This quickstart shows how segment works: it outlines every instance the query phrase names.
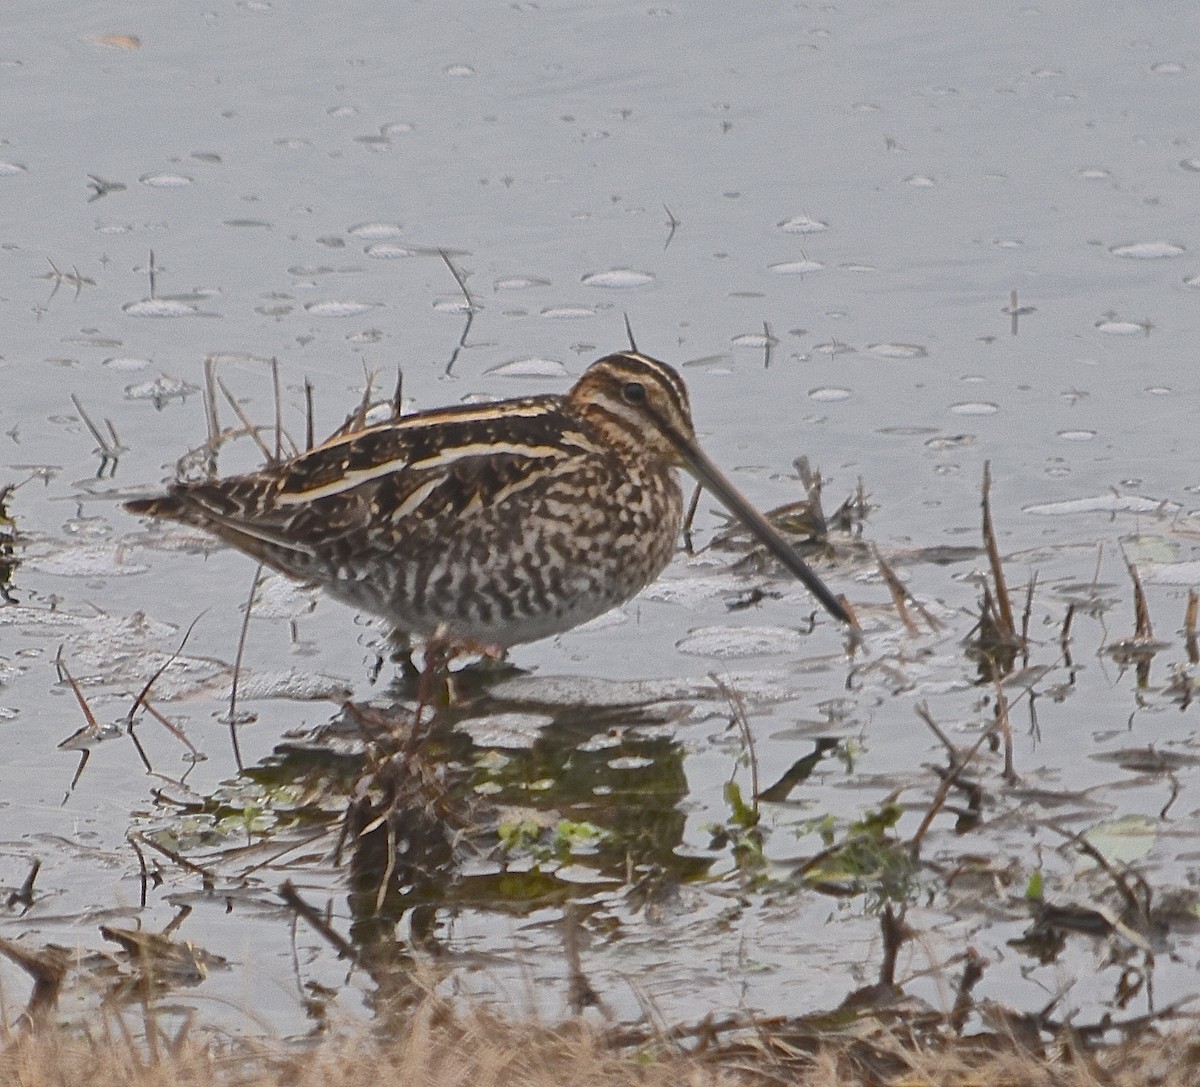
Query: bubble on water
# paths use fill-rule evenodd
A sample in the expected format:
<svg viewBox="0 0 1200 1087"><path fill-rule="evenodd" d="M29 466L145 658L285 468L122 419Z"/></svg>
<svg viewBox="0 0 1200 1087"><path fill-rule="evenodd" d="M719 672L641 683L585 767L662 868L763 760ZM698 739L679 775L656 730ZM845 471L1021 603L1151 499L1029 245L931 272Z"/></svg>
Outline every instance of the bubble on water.
<svg viewBox="0 0 1200 1087"><path fill-rule="evenodd" d="M396 121L384 124L380 130L382 135L389 136L411 132L414 126L410 122Z"/></svg>
<svg viewBox="0 0 1200 1087"><path fill-rule="evenodd" d="M281 137L274 140L274 145L290 150L298 150L310 148L312 146L311 141L304 138L296 137Z"/></svg>
<svg viewBox="0 0 1200 1087"><path fill-rule="evenodd" d="M0 161L0 176L14 176L26 172L28 168L23 165L7 161Z"/></svg>
<svg viewBox="0 0 1200 1087"><path fill-rule="evenodd" d="M139 179L140 183L149 187L169 189L186 187L193 184L193 179L185 175L166 173L143 174Z"/></svg>
<svg viewBox="0 0 1200 1087"><path fill-rule="evenodd" d="M1157 396L1168 396L1173 395L1173 388L1165 386L1151 386L1144 390L1148 395Z"/></svg>
<svg viewBox="0 0 1200 1087"><path fill-rule="evenodd" d="M954 414L972 416L984 416L996 414L1000 410L998 404L991 402L959 402L951 405L949 410Z"/></svg>
<svg viewBox="0 0 1200 1087"><path fill-rule="evenodd" d="M1148 331L1148 325L1143 322L1135 322L1106 317L1095 322L1095 328L1103 334L1121 336L1144 334Z"/></svg>
<svg viewBox="0 0 1200 1087"><path fill-rule="evenodd" d="M351 105L344 104L327 107L326 112L328 116L343 118L355 117L359 112L357 108Z"/></svg>
<svg viewBox="0 0 1200 1087"><path fill-rule="evenodd" d="M129 303L122 307L122 311L129 315L139 317L166 318L176 318L196 315L198 311L196 306L176 299L145 299Z"/></svg>
<svg viewBox="0 0 1200 1087"><path fill-rule="evenodd" d="M134 372L144 370L152 364L150 359L134 357L110 357L101 362L104 367L120 372Z"/></svg>
<svg viewBox="0 0 1200 1087"><path fill-rule="evenodd" d="M867 350L878 357L892 359L910 359L927 357L927 349L921 345L917 344L889 342L868 345Z"/></svg>
<svg viewBox="0 0 1200 1087"><path fill-rule="evenodd" d="M1184 64L1176 62L1158 62L1150 65L1150 72L1157 74L1166 74L1170 75L1186 73L1187 69Z"/></svg>
<svg viewBox="0 0 1200 1087"><path fill-rule="evenodd" d="M837 387L817 387L808 391L808 395L811 400L818 402L833 402L844 401L852 395L849 389Z"/></svg>
<svg viewBox="0 0 1200 1087"><path fill-rule="evenodd" d="M443 73L448 76L458 78L472 77L476 74L474 68L467 64L454 64L443 67Z"/></svg>
<svg viewBox="0 0 1200 1087"><path fill-rule="evenodd" d="M845 271L861 273L877 272L877 266L856 262L840 263L838 267Z"/></svg>
<svg viewBox="0 0 1200 1087"><path fill-rule="evenodd" d="M506 377L534 378L559 378L567 376L566 368L559 360L535 356L514 359L485 371L487 374Z"/></svg>
<svg viewBox="0 0 1200 1087"><path fill-rule="evenodd" d="M420 251L412 247L390 242L379 242L364 247L364 252L369 258L382 260L403 259L420 255Z"/></svg>
<svg viewBox="0 0 1200 1087"><path fill-rule="evenodd" d="M473 307L470 301L460 296L452 298L446 298L435 300L432 305L435 310L439 312L456 313L465 313L471 311Z"/></svg>
<svg viewBox="0 0 1200 1087"><path fill-rule="evenodd" d="M582 277L582 281L585 285L609 289L626 289L639 287L654 281L655 277L649 273L626 268L615 268L610 270L586 274Z"/></svg>
<svg viewBox="0 0 1200 1087"><path fill-rule="evenodd" d="M1108 250L1112 255L1127 259L1147 260L1168 259L1183 255L1187 251L1183 245L1160 240L1125 244L1112 247Z"/></svg>
<svg viewBox="0 0 1200 1087"><path fill-rule="evenodd" d="M583 319L592 317L596 315L596 311L593 307L578 305L574 306L568 305L546 307L541 312L542 316L554 319Z"/></svg>
<svg viewBox="0 0 1200 1087"><path fill-rule="evenodd" d="M507 290L520 290L550 285L551 280L528 276L511 276L498 279L494 281L494 290L498 291Z"/></svg>
<svg viewBox="0 0 1200 1087"><path fill-rule="evenodd" d="M1097 431L1084 429L1058 431L1057 435L1061 440L1073 442L1085 442L1093 440L1097 435Z"/></svg>
<svg viewBox="0 0 1200 1087"><path fill-rule="evenodd" d="M912 187L932 188L936 185L935 180L929 176L916 174L917 175L910 175L904 178L904 183Z"/></svg>
<svg viewBox="0 0 1200 1087"><path fill-rule="evenodd" d="M768 267L771 272L782 275L795 275L818 271L825 267L823 263L808 259L773 264Z"/></svg>
<svg viewBox="0 0 1200 1087"><path fill-rule="evenodd" d="M304 306L305 311L315 316L325 317L340 318L360 315L374 308L378 304L346 300L329 300L318 302L309 303Z"/></svg>
<svg viewBox="0 0 1200 1087"><path fill-rule="evenodd" d="M350 226L347 232L357 237L369 240L375 240L402 236L402 226L398 223L376 222L365 222Z"/></svg>
<svg viewBox="0 0 1200 1087"><path fill-rule="evenodd" d="M779 342L773 337L760 333L749 333L736 336L731 339L731 343L736 346L741 347L762 349Z"/></svg>
<svg viewBox="0 0 1200 1087"><path fill-rule="evenodd" d="M1107 170L1096 166L1091 168L1084 168L1077 171L1077 176L1086 180L1102 180L1110 178L1112 174Z"/></svg>
<svg viewBox="0 0 1200 1087"><path fill-rule="evenodd" d="M828 223L806 215L798 215L782 221L777 224L778 228L784 232L796 234L809 234L821 232L828 228Z"/></svg>
<svg viewBox="0 0 1200 1087"><path fill-rule="evenodd" d="M224 221L225 226L233 228L248 228L271 229L273 224L268 221L257 219L229 219Z"/></svg>

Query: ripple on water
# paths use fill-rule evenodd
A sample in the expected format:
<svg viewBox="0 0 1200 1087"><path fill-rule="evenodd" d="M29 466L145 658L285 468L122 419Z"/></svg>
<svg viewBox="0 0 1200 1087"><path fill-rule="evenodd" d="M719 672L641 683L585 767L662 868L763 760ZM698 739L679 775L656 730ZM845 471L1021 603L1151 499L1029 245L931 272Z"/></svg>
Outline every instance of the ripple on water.
<svg viewBox="0 0 1200 1087"><path fill-rule="evenodd" d="M993 402L958 402L951 405L949 409L953 414L971 416L986 416L995 414L1000 410L999 405Z"/></svg>
<svg viewBox="0 0 1200 1087"><path fill-rule="evenodd" d="M590 318L596 315L596 310L589 306L578 305L574 306L568 305L547 307L541 310L541 315L548 318L569 320Z"/></svg>
<svg viewBox="0 0 1200 1087"><path fill-rule="evenodd" d="M145 299L125 304L122 308L123 312L131 316L155 318L176 318L196 315L198 311L196 306L179 300L171 299Z"/></svg>
<svg viewBox="0 0 1200 1087"><path fill-rule="evenodd" d="M807 640L796 631L786 627L733 627L715 626L695 629L677 643L677 648L681 653L725 659L803 652Z"/></svg>
<svg viewBox="0 0 1200 1087"><path fill-rule="evenodd" d="M940 435L927 439L924 445L928 448L936 450L943 450L963 448L973 446L977 438L974 434L962 433L951 435Z"/></svg>
<svg viewBox="0 0 1200 1087"><path fill-rule="evenodd" d="M822 269L826 266L818 261L807 259L797 260L769 265L769 271L781 275L794 275L817 271Z"/></svg>
<svg viewBox="0 0 1200 1087"><path fill-rule="evenodd" d="M868 345L867 351L881 358L896 359L910 359L927 357L927 351L925 347L918 344L886 342Z"/></svg>
<svg viewBox="0 0 1200 1087"><path fill-rule="evenodd" d="M175 399L184 399L187 395L199 391L198 387L183 380L166 375L162 375L150 381L132 384L126 387L124 391L127 400L151 400L159 410L169 401Z"/></svg>
<svg viewBox="0 0 1200 1087"><path fill-rule="evenodd" d="M653 281L655 277L649 273L626 268L616 268L587 274L582 277L582 282L586 285L609 289L626 289L640 287Z"/></svg>
<svg viewBox="0 0 1200 1087"><path fill-rule="evenodd" d="M383 260L404 259L421 254L418 249L398 243L388 242L377 242L364 247L364 252L369 258Z"/></svg>
<svg viewBox="0 0 1200 1087"><path fill-rule="evenodd" d="M367 240L375 240L399 237L402 233L402 228L399 223L383 222L364 222L350 226L347 232L353 236Z"/></svg>
<svg viewBox="0 0 1200 1087"><path fill-rule="evenodd" d="M304 306L305 311L315 316L341 318L359 315L372 309L377 304L345 300L330 300L318 302L309 303Z"/></svg>
<svg viewBox="0 0 1200 1087"><path fill-rule="evenodd" d="M185 175L166 173L153 173L140 176L138 182L149 187L167 189L188 187L193 183L193 179Z"/></svg>
<svg viewBox="0 0 1200 1087"><path fill-rule="evenodd" d="M1136 322L1109 317L1104 317L1095 322L1094 328L1107 335L1124 336L1143 334L1149 331L1148 325L1144 322Z"/></svg>
<svg viewBox="0 0 1200 1087"><path fill-rule="evenodd" d="M141 574L150 568L145 565L128 561L126 557L129 549L122 543L94 544L65 547L42 556L26 559L24 564L43 573L64 577L115 577Z"/></svg>
<svg viewBox="0 0 1200 1087"><path fill-rule="evenodd" d="M821 232L828 228L828 223L807 215L797 215L779 222L777 225L779 229L785 232L795 234L809 234Z"/></svg>
<svg viewBox="0 0 1200 1087"><path fill-rule="evenodd" d="M819 387L809 390L808 397L812 400L818 402L837 402L846 400L852 395L849 389L837 387Z"/></svg>
<svg viewBox="0 0 1200 1087"><path fill-rule="evenodd" d="M1152 241L1123 244L1111 247L1109 251L1112 255L1126 259L1147 260L1168 259L1180 256L1187 252L1183 245L1160 240Z"/></svg>
<svg viewBox="0 0 1200 1087"><path fill-rule="evenodd" d="M510 276L501 278L495 280L493 286L495 291L514 291L550 285L551 281L546 279L529 276Z"/></svg>
<svg viewBox="0 0 1200 1087"><path fill-rule="evenodd" d="M144 370L152 364L150 359L135 357L110 357L103 360L102 365L107 368L120 372L134 372Z"/></svg>
<svg viewBox="0 0 1200 1087"><path fill-rule="evenodd" d="M838 341L830 341L817 344L812 348L814 353L824 354L833 357L845 354L852 354L856 353L856 348L849 344Z"/></svg>
<svg viewBox="0 0 1200 1087"><path fill-rule="evenodd" d="M559 360L541 357L524 357L514 359L485 371L486 374L508 377L558 378L567 376L566 368Z"/></svg>
<svg viewBox="0 0 1200 1087"><path fill-rule="evenodd" d="M1063 430L1056 433L1061 440L1073 442L1085 442L1093 440L1097 435L1097 431L1086 429L1076 429L1072 430Z"/></svg>
<svg viewBox="0 0 1200 1087"><path fill-rule="evenodd" d="M14 176L26 172L28 168L23 165L7 161L0 161L0 176Z"/></svg>
<svg viewBox="0 0 1200 1087"><path fill-rule="evenodd" d="M1179 504L1149 497L1116 493L1110 493L1090 497L1024 506L1022 511L1029 514L1056 516L1098 512L1107 513L1119 512L1145 514L1150 513L1173 514L1181 508Z"/></svg>

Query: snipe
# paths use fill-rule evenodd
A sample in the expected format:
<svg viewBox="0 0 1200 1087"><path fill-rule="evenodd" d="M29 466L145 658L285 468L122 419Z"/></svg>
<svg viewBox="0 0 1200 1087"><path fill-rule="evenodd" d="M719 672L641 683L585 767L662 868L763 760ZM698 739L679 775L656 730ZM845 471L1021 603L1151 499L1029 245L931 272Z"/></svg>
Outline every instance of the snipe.
<svg viewBox="0 0 1200 1087"><path fill-rule="evenodd" d="M632 351L608 356L592 364L565 396L539 396L420 412L335 437L312 450L249 474L206 482L174 483L163 496L127 502L127 510L195 525L287 575L318 584L341 601L384 617L403 632L500 648L564 632L632 598L662 572L677 547L684 504L674 468L685 468L729 509L811 592L832 616L853 626L848 611L794 551L718 470L697 445L685 386L674 368Z"/></svg>

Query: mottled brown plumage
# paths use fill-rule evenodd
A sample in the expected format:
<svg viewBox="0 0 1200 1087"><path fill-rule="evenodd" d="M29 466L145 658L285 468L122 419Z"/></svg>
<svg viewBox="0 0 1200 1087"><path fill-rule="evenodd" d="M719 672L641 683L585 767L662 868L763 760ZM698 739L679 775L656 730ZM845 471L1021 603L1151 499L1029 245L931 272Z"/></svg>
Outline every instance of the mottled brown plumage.
<svg viewBox="0 0 1200 1087"><path fill-rule="evenodd" d="M404 632L506 647L568 630L631 598L656 578L674 554L681 525L682 499L674 468L687 468L778 556L836 618L851 622L845 608L703 454L696 443L685 386L672 367L632 351L605 357L589 367L566 396L540 396L418 413L338 436L299 456L245 475L206 482L173 484L165 495L126 503L131 512L181 521L202 528L279 571L318 584L338 599L386 618Z"/></svg>

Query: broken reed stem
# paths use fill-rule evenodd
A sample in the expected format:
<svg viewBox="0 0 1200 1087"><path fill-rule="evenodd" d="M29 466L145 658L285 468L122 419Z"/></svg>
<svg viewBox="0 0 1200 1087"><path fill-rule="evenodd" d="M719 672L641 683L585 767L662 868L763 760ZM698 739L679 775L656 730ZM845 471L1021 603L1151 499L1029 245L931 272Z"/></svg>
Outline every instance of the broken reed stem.
<svg viewBox="0 0 1200 1087"><path fill-rule="evenodd" d="M220 378L216 378L216 382L219 389L230 404L245 429L259 448L268 464L274 464L278 459L262 439L257 427L250 421L232 393Z"/></svg>
<svg viewBox="0 0 1200 1087"><path fill-rule="evenodd" d="M237 733L238 720L236 711L238 688L241 668L255 593L264 564L259 563L256 567L242 622L231 680L230 702L228 716L232 748L234 753L236 766L240 774L244 768Z"/></svg>
<svg viewBox="0 0 1200 1087"><path fill-rule="evenodd" d="M1024 667L1028 665L1029 629L1031 618L1034 595L1038 579L1037 571L1033 571L1028 584L1024 608L1022 613L1021 636L1021 641L1025 649Z"/></svg>
<svg viewBox="0 0 1200 1087"><path fill-rule="evenodd" d="M340 958L345 958L356 964L360 958L357 949L334 930L316 908L303 900L292 881L288 880L283 883L278 892L284 903L303 919L336 950Z"/></svg>
<svg viewBox="0 0 1200 1087"><path fill-rule="evenodd" d="M275 443L274 458L276 462L282 459L283 426L282 413L282 399L278 358L273 356L270 361L272 377L275 418Z"/></svg>
<svg viewBox="0 0 1200 1087"><path fill-rule="evenodd" d="M1072 602L1068 607L1062 626L1060 633L1060 645L1066 667L1071 667L1072 663L1070 651L1070 635L1073 619L1075 612L1075 606Z"/></svg>
<svg viewBox="0 0 1200 1087"><path fill-rule="evenodd" d="M1200 664L1200 647L1197 640L1197 621L1200 610L1200 596L1195 589L1189 589L1188 599L1186 609L1184 627L1187 653L1189 661L1192 665Z"/></svg>
<svg viewBox="0 0 1200 1087"><path fill-rule="evenodd" d="M910 637L916 637L919 633L918 629L908 612L906 604L908 595L907 590L892 568L884 559L876 546L872 544L872 550L879 570L889 590L895 608L905 626L906 630Z"/></svg>
<svg viewBox="0 0 1200 1087"><path fill-rule="evenodd" d="M993 681L996 693L996 719L1002 735L1004 744L1004 764L1003 777L1007 784L1014 785L1019 781L1014 769L1013 735L1009 712L1009 703L999 676L993 673Z"/></svg>
<svg viewBox="0 0 1200 1087"><path fill-rule="evenodd" d="M1134 563L1126 557L1126 566L1133 585L1135 609L1135 640L1148 641L1153 640L1152 626L1147 601L1140 578Z"/></svg>
<svg viewBox="0 0 1200 1087"><path fill-rule="evenodd" d="M205 405L208 428L208 444L214 448L221 434L216 393L216 362L212 355L205 357L204 367L205 385Z"/></svg>
<svg viewBox="0 0 1200 1087"><path fill-rule="evenodd" d="M304 390L306 409L305 449L310 452L315 446L314 401L314 388L312 382L306 377L304 383Z"/></svg>
<svg viewBox="0 0 1200 1087"><path fill-rule="evenodd" d="M944 805L950 791L988 738L993 734L993 729L985 729L965 754L960 754L933 720L926 706L922 704L916 708L917 714L931 729L947 748L950 754L951 766L949 772L942 776L930 806L909 843L909 852L914 861L918 860L923 840L932 823Z"/></svg>
<svg viewBox="0 0 1200 1087"><path fill-rule="evenodd" d="M985 461L982 488L982 531L995 587L996 604L1002 632L1012 639L1016 639L1016 629L999 551L994 531L990 508L990 488L991 484L990 461Z"/></svg>

